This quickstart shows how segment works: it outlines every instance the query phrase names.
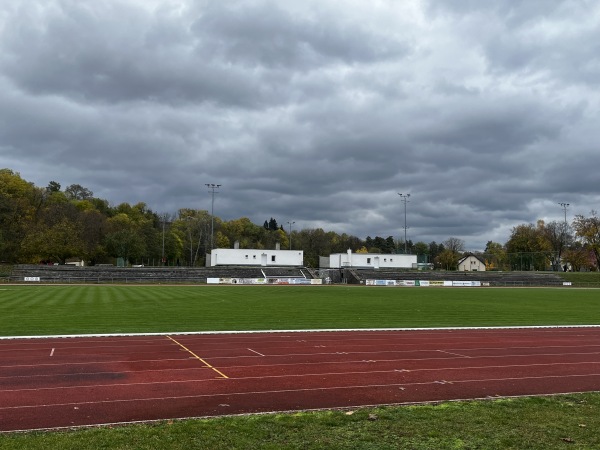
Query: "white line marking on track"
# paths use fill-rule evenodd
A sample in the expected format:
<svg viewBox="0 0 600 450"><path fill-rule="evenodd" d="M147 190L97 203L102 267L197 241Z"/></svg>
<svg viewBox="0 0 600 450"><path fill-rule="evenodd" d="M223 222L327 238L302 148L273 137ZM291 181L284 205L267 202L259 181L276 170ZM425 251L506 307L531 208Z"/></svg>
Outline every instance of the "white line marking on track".
<svg viewBox="0 0 600 450"><path fill-rule="evenodd" d="M445 353L450 355L457 356L464 358L472 358L469 356L453 352L451 352L443 350L437 350L438 352Z"/></svg>
<svg viewBox="0 0 600 450"><path fill-rule="evenodd" d="M529 330L538 329L543 330L564 329L564 331L569 331L569 329L588 328L600 328L599 324L588 324L586 325L544 325L522 326L458 327L448 327L438 328L434 327L400 328L359 328L337 329L309 329L287 330L252 330L238 331L234 330L189 332L175 331L167 333L113 333L91 334L55 335L2 336L0 336L0 340L31 339L82 338L105 337L124 337L147 336L186 335L217 335L230 334L234 335L253 334L305 333L327 333L332 332L336 333L345 332L387 332L406 331L410 332L417 331L445 331L449 332L467 330ZM307 342L298 340L297 342Z"/></svg>
<svg viewBox="0 0 600 450"><path fill-rule="evenodd" d="M256 355L262 356L264 357L265 355L254 350L250 348L247 349L252 352L258 354Z"/></svg>
<svg viewBox="0 0 600 450"><path fill-rule="evenodd" d="M292 379L315 377L341 377L351 375L389 374L401 372L408 372L412 373L423 372L433 372L440 371L445 372L478 369L495 369L518 368L540 366L569 366L573 363L553 363L551 364L513 365L497 366L487 366L432 368L419 368L408 370L397 370L399 369L342 372L334 372L295 374L271 375L240 377L232 378L237 381L254 380L281 379L289 378ZM0 393L12 392L51 391L71 390L108 387L108 388L134 386L167 385L171 384L175 385L188 383L211 382L218 382L222 378L195 378L195 379L160 381L130 383L86 384L75 386L65 386L34 388L12 389L1 390ZM493 381L556 378L584 377L589 376L600 376L600 372L583 374L554 375L527 377L517 377L489 379ZM434 384L439 383L438 381L426 382L404 383L402 385L419 384ZM485 381L488 379L474 380L455 380L454 383L460 383L478 381ZM593 364L599 364L595 362L593 363L574 363L578 365ZM324 389L346 388L343 386L333 387ZM299 389L302 390L312 390L310 389ZM203 369L209 369L207 366Z"/></svg>
<svg viewBox="0 0 600 450"><path fill-rule="evenodd" d="M338 390L383 388L432 385L434 384L439 385L440 381L431 381L427 382L402 383L384 384L374 384L342 386L307 388L241 392L230 392L190 395L160 397L106 400L63 403L32 405L24 405L4 407L0 406L0 410L7 410L28 409L44 407L54 407L84 405L139 402L169 400L180 399L207 398L234 396L257 395L300 392L312 392ZM505 381L540 380L549 379L599 377L600 373L593 374L583 374L562 376L530 377L514 377L482 379L473 379L455 381L451 384L481 383Z"/></svg>

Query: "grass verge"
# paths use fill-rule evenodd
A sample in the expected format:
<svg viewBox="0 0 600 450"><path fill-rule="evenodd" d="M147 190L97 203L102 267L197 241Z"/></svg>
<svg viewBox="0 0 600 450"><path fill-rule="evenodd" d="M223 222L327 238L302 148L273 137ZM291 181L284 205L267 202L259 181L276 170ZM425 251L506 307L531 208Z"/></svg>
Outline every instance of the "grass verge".
<svg viewBox="0 0 600 450"><path fill-rule="evenodd" d="M351 411L300 412L296 413L163 422L122 427L108 427L52 432L35 432L0 435L0 450L59 448L63 449L94 450L105 448L116 449L253 449L395 449L399 448L422 449L529 449L600 448L600 393L547 397L508 399L394 407L384 407Z"/></svg>

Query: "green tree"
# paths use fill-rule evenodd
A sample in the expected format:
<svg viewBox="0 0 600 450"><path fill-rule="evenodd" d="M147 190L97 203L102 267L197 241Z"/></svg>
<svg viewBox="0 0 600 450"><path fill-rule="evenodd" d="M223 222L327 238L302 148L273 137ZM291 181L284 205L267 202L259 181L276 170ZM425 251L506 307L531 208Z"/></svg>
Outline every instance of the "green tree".
<svg viewBox="0 0 600 450"><path fill-rule="evenodd" d="M48 226L43 225L39 225L36 229L29 233L23 243L26 253L30 255L31 259L44 260L51 260L63 264L70 258L74 257L81 258L84 253L84 243L81 234L81 230L76 223L65 216Z"/></svg>
<svg viewBox="0 0 600 450"><path fill-rule="evenodd" d="M65 189L65 194L69 200L82 200L91 199L93 196L93 192L87 188L84 187L78 184L72 184Z"/></svg>
<svg viewBox="0 0 600 450"><path fill-rule="evenodd" d="M445 249L443 244L438 244L434 241L432 241L429 245L429 256L431 261L434 261L441 252Z"/></svg>
<svg viewBox="0 0 600 450"><path fill-rule="evenodd" d="M311 267L318 267L319 261L319 256L325 256L330 254L330 241L325 231L321 228L314 229L305 229L300 231L295 237L296 240L294 246L304 250L304 264Z"/></svg>
<svg viewBox="0 0 600 450"><path fill-rule="evenodd" d="M413 250L415 254L420 255L429 255L430 251L430 248L428 244L424 242L420 241L421 242L416 242L413 247Z"/></svg>
<svg viewBox="0 0 600 450"><path fill-rule="evenodd" d="M50 193L55 192L60 192L61 188L61 187L60 183L54 181L50 181L46 189L46 191Z"/></svg>
<svg viewBox="0 0 600 450"><path fill-rule="evenodd" d="M207 210L180 209L178 213L178 219L174 221L173 227L178 233L183 245L183 251L184 257L187 261L187 265L194 266L202 262L206 253L210 251L211 228L214 218L215 230L214 237L218 236L221 221L216 217L212 218Z"/></svg>
<svg viewBox="0 0 600 450"><path fill-rule="evenodd" d="M123 259L127 265L132 259L142 258L146 250L145 244L139 234L133 229L124 228L111 232L106 235L104 241L106 249L109 255L118 258L123 258Z"/></svg>

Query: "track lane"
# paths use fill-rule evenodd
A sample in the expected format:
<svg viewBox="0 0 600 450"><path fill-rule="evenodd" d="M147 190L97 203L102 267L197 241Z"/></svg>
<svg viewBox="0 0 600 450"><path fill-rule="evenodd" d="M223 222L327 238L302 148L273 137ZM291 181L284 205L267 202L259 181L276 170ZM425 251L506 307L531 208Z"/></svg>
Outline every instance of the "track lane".
<svg viewBox="0 0 600 450"><path fill-rule="evenodd" d="M447 330L419 332L345 332L236 335L179 335L176 341L230 378L224 379L170 341L167 336L112 338L18 340L0 342L0 431L227 414L401 403L596 390L600 388L600 331L595 328L546 330ZM43 354L51 348L55 349L53 356Z"/></svg>

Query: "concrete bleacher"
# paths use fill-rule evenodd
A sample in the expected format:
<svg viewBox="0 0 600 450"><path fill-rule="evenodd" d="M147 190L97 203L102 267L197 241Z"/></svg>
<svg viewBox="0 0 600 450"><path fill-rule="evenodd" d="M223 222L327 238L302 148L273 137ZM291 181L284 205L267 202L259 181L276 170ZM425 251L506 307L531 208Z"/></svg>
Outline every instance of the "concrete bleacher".
<svg viewBox="0 0 600 450"><path fill-rule="evenodd" d="M310 272L301 268L275 267L262 267L261 270L266 278L311 278Z"/></svg>
<svg viewBox="0 0 600 450"><path fill-rule="evenodd" d="M156 283L204 284L210 278L317 278L319 274L307 268L229 266L225 267L136 267L94 266L80 267L68 265L51 266L39 265L16 265L13 269L7 281L14 282L25 282L25 278L38 278L41 283ZM564 281L557 272L491 272L420 271L401 269L355 269L329 270L323 273L334 283L364 284L365 280L413 280L478 281L494 286L562 286Z"/></svg>
<svg viewBox="0 0 600 450"><path fill-rule="evenodd" d="M264 268L258 267L199 267L195 268L185 267L136 267L92 266L82 267L67 265L50 266L42 265L18 265L13 268L9 281L14 282L25 282L25 278L39 278L40 283L184 283L197 284L206 283L208 278L263 278L267 275ZM298 268L269 268L268 277L296 277L313 278L309 271Z"/></svg>
<svg viewBox="0 0 600 450"><path fill-rule="evenodd" d="M374 269L353 269L353 272L360 282L370 279L375 280L396 280L463 281L478 281L489 284L491 286L562 286L564 281L557 272L499 272L493 271L469 272L447 271L421 271Z"/></svg>

